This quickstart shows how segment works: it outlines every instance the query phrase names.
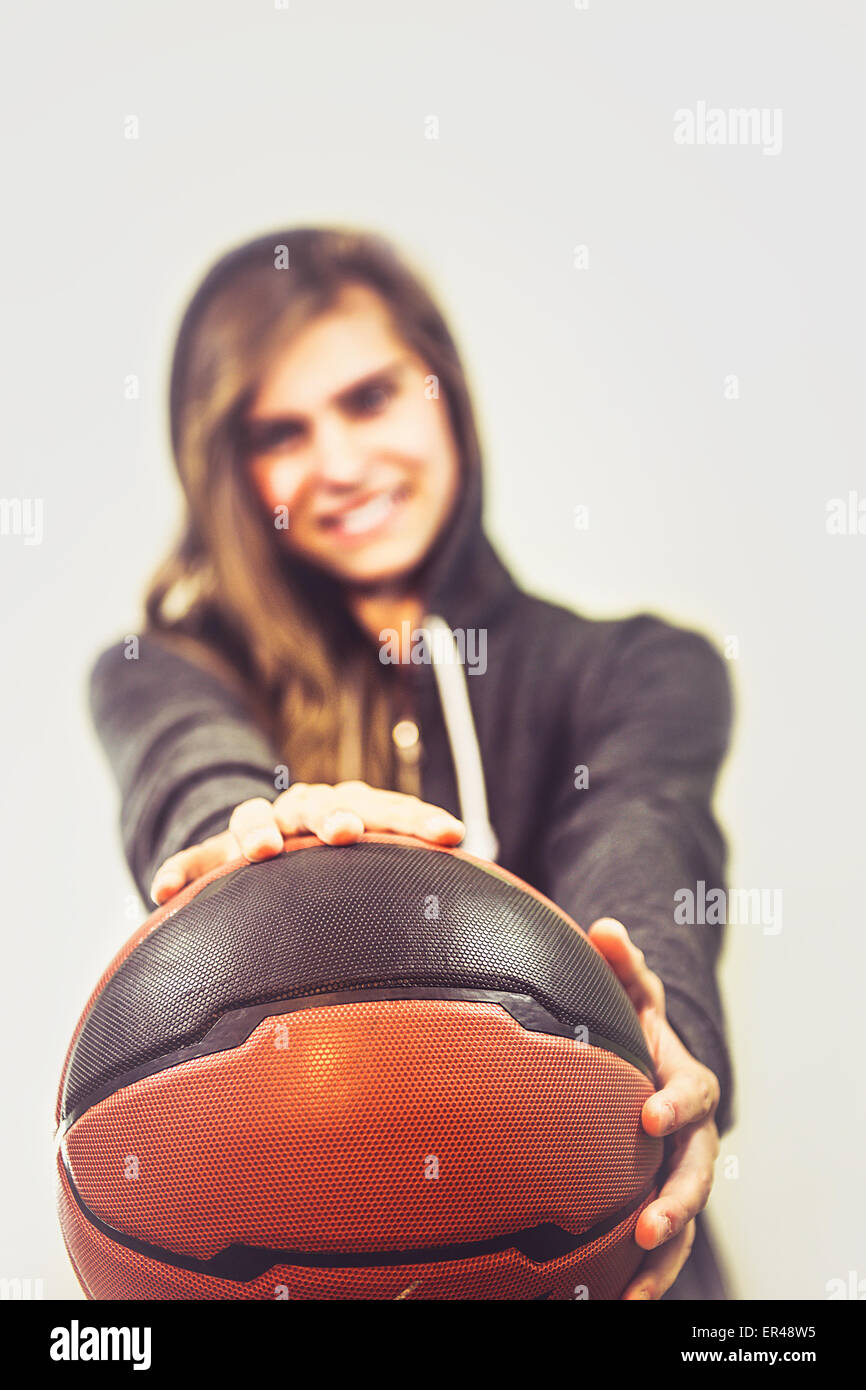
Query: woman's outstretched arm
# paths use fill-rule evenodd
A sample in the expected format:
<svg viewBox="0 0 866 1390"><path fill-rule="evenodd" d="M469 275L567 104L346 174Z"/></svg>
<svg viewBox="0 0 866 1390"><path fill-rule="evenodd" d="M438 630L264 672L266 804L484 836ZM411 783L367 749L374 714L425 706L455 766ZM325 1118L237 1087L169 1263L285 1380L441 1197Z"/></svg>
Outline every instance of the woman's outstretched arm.
<svg viewBox="0 0 866 1390"><path fill-rule="evenodd" d="M347 844L369 831L392 831L450 846L459 843L466 831L461 821L441 808L414 797L349 781L334 785L294 783L277 795L279 759L257 726L239 688L151 638L141 638L137 648L120 642L100 655L91 675L91 710L98 733L115 774L121 794L121 831L127 861L145 904L164 903L188 883L217 866L244 857L254 862L281 853L285 837L311 831L326 843Z"/></svg>
<svg viewBox="0 0 866 1390"><path fill-rule="evenodd" d="M711 921L682 922L683 889L697 897L725 884L726 846L711 806L717 774L728 745L733 711L726 663L704 637L644 615L614 627L614 639L602 664L594 666L591 685L572 693L561 732L563 772L543 837L543 890L585 929L604 916L620 920L665 986L668 1019L689 1050L717 1075L722 1092L717 1119L722 1130L730 1124L732 1079L715 971L724 927Z"/></svg>
<svg viewBox="0 0 866 1390"><path fill-rule="evenodd" d="M731 1069L715 972L722 927L680 909L723 887L726 848L711 808L715 779L728 742L731 719L730 691L725 665L706 640L643 615L619 628L589 697L585 687L565 724L565 740L581 770L568 789L561 788L545 842L546 891L587 930L614 970L637 1010L655 1067L659 1088L645 1103L641 1118L646 1131L671 1140L670 1163L658 1195L641 1213L634 1236L647 1254L624 1299L660 1298L673 1284L690 1254L698 1217L710 1196L721 1131L731 1124Z"/></svg>
<svg viewBox="0 0 866 1390"><path fill-rule="evenodd" d="M125 640L111 646L97 659L90 676L90 706L94 725L115 776L120 792L121 835L128 865L144 902L152 908L150 888L157 866L178 851L225 829L235 806L253 797L274 798L277 755L256 725L241 695L207 670L147 635L133 643Z"/></svg>

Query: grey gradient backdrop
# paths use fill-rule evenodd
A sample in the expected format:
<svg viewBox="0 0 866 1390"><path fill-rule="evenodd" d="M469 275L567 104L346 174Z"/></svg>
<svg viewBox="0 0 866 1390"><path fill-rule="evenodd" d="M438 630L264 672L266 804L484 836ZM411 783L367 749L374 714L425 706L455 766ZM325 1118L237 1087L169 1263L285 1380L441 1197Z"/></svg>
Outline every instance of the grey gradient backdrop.
<svg viewBox="0 0 866 1390"><path fill-rule="evenodd" d="M2 1276L42 1278L48 1298L78 1293L54 1223L51 1141L53 1090L69 1033L98 973L142 916L120 855L113 785L87 721L83 678L97 649L138 625L140 590L179 516L166 439L165 374L181 307L210 260L231 244L287 223L347 222L389 233L430 277L464 349L486 448L488 529L526 586L600 617L649 609L740 644L732 664L739 724L717 803L732 844L731 883L784 891L783 931L731 928L722 973L738 1081L737 1128L724 1139L711 1211L737 1296L825 1298L829 1280L866 1276L862 1174L864 715L863 588L866 536L827 534L828 499L864 492L862 167L864 12L860 3L730 0L721 3L573 0L291 1L285 10L246 0L152 0L146 5L50 2L9 15L1 81L7 198L1 271L5 312L2 496L44 500L43 544L1 535L3 688L3 1035ZM782 110L782 150L674 144L674 111L698 104ZM574 529L576 506L589 507L589 529ZM140 120L140 139L124 139L126 117ZM124 398L127 375L139 377L139 399ZM587 247L588 267L575 268L575 246ZM739 399L725 397L728 376L738 377Z"/></svg>

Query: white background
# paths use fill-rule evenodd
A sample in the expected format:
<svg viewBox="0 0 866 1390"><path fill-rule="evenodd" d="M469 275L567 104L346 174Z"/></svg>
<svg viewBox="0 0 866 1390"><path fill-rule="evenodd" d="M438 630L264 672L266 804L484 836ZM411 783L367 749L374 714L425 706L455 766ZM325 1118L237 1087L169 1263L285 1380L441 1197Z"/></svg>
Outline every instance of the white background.
<svg viewBox="0 0 866 1390"><path fill-rule="evenodd" d="M599 617L649 609L738 643L736 736L718 802L732 848L731 884L784 891L783 931L731 927L722 974L738 1082L737 1127L725 1137L711 1209L736 1296L824 1299L829 1280L866 1277L862 1159L864 732L863 586L866 535L827 535L827 501L866 487L863 457L863 9L859 3L746 0L571 4L571 0L291 1L286 10L247 0L52 3L7 18L1 83L7 205L0 270L6 318L1 495L44 499L44 543L0 536L4 685L2 830L4 1143L1 1275L43 1279L47 1298L78 1294L56 1227L52 1181L52 1105L65 1045L94 980L142 915L119 851L114 787L86 717L85 675L98 649L139 625L139 595L179 516L166 433L166 372L182 305L211 261L232 244L285 225L343 222L388 233L429 276L467 360L485 445L489 531L525 587ZM782 152L674 144L674 111L697 104L782 110ZM128 373L141 379L140 399L123 397ZM139 117L140 139L123 139L127 116ZM590 508L587 532L572 524L579 504ZM588 247L588 269L574 268L577 245ZM739 378L739 399L725 399L728 375ZM427 117L439 119L439 139L424 138Z"/></svg>

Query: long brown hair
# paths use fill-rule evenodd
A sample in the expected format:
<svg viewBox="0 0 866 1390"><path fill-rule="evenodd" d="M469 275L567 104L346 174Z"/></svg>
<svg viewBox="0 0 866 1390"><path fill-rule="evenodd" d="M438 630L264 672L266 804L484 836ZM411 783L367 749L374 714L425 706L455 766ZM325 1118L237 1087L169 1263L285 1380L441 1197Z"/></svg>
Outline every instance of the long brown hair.
<svg viewBox="0 0 866 1390"><path fill-rule="evenodd" d="M393 329L438 378L463 470L478 465L478 439L464 371L453 338L423 281L382 236L338 228L302 228L268 234L228 252L208 271L185 311L175 346L170 383L170 419L173 454L187 504L181 535L153 577L145 599L146 629L217 672L239 690L289 768L293 780L334 782L349 774L384 787L395 786L394 749L389 736L393 717L384 670L373 646L350 619L337 582L290 553L243 469L242 417L273 354L318 315L333 307L345 285L360 283L376 291L390 311ZM341 712L348 697L360 722L361 766L347 772L338 759Z"/></svg>

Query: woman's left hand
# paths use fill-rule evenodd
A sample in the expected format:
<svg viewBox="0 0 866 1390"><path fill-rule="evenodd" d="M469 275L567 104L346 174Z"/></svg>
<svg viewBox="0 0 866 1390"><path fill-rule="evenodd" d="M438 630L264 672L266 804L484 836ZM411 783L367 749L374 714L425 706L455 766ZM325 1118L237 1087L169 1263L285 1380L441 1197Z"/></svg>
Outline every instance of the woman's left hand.
<svg viewBox="0 0 866 1390"><path fill-rule="evenodd" d="M652 1136L676 1135L668 1174L659 1195L642 1211L634 1234L638 1244L649 1253L622 1297L627 1300L658 1299L671 1287L688 1258L694 1240L696 1215L706 1206L712 1186L714 1165L719 1152L719 1138L714 1117L721 1093L717 1077L689 1053L666 1019L664 987L660 978L647 967L644 954L633 945L623 924L611 918L602 918L589 927L589 936L616 974L638 1014L662 1089L647 1099L641 1112L644 1129Z"/></svg>

